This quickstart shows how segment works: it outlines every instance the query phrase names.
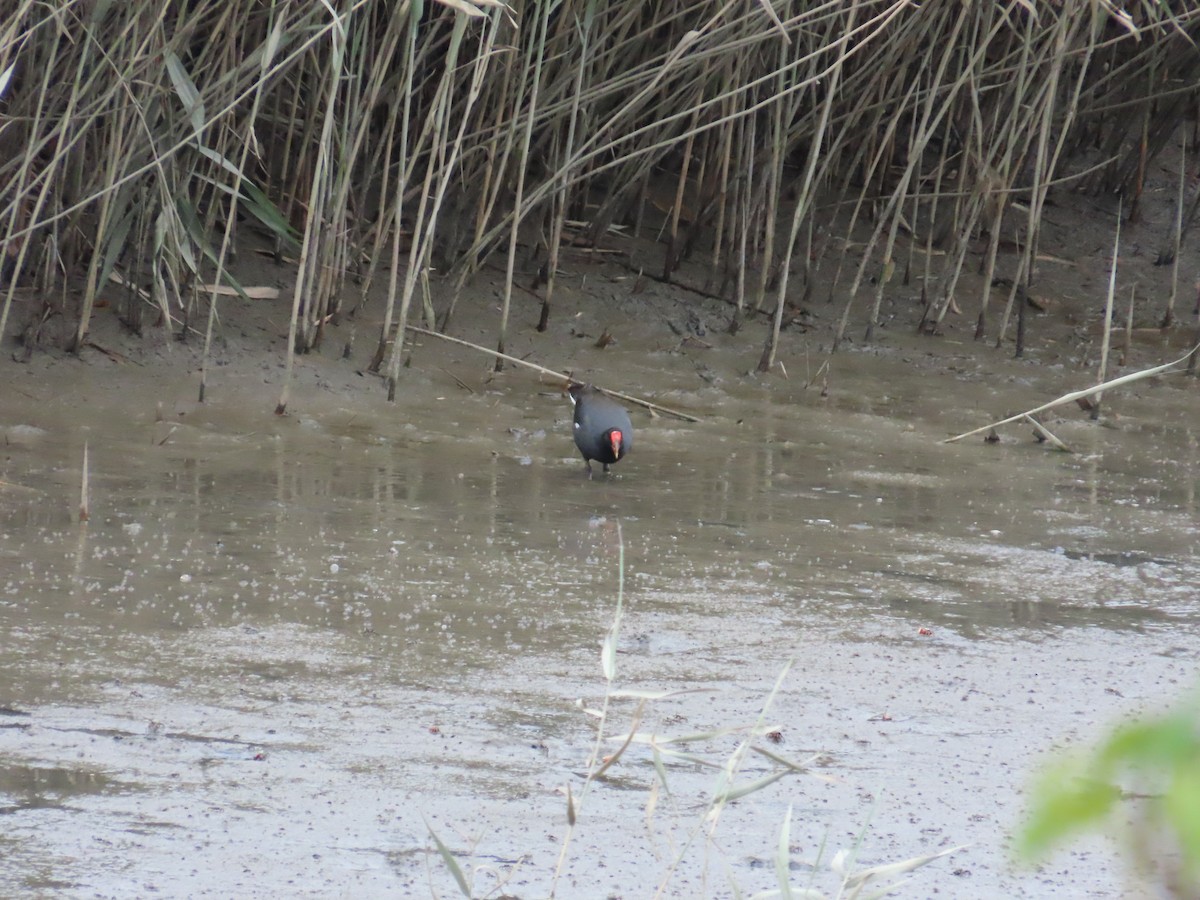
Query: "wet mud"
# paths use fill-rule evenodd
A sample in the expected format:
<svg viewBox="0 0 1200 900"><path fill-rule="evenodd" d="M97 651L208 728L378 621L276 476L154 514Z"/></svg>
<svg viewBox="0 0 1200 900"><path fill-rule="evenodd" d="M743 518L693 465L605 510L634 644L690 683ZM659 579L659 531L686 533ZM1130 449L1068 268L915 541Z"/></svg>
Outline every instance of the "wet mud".
<svg viewBox="0 0 1200 900"><path fill-rule="evenodd" d="M1061 360L1012 361L1003 354L897 336L839 356L825 391L795 372L815 344L793 339L790 380L746 374L756 336L707 334L705 350L690 352L666 324L605 352L576 340L568 364L609 386L628 388L702 417L698 425L635 412L636 450L607 477L587 481L570 436L570 406L557 388L515 371L492 380L469 350L439 357L423 342L397 404L386 403L379 381L328 355L302 358L289 416L270 416L281 371L251 349L226 349L207 404L197 405L190 351L163 347L122 368L103 358L1 364L7 389L0 426L0 891L11 896L458 896L459 887L436 842L453 854L479 896L720 897L775 888L778 833L791 809L791 880L834 892L834 852L857 847L858 866L883 864L966 845L915 873L910 896L1141 896L1108 843L1087 839L1033 870L1012 865L1007 847L1020 820L1031 773L1050 748L1085 744L1121 718L1159 708L1193 685L1199 643L1194 387L1180 380L1152 382L1109 402L1103 424L1065 413L1053 428L1076 452L1059 454L1012 427L999 445L939 440L1077 387ZM726 763L738 757L737 786L782 770L750 740L797 769L707 815ZM611 690L601 754L617 753L631 727L640 735L601 779L584 783L600 710ZM622 593L613 684L604 679L600 650ZM583 312L554 321L598 333L606 323ZM77 513L86 443L91 518ZM664 694L641 705L630 691Z"/></svg>

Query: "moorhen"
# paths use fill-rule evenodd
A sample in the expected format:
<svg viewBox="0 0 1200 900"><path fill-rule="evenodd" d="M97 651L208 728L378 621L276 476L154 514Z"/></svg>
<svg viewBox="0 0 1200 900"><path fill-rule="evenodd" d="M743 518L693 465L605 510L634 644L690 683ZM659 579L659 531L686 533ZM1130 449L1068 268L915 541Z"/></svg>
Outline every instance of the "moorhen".
<svg viewBox="0 0 1200 900"><path fill-rule="evenodd" d="M627 410L589 385L572 385L568 392L574 407L574 440L585 461L589 479L592 475L591 460L601 461L605 473L609 473L609 466L624 457L631 448L632 440L632 426Z"/></svg>

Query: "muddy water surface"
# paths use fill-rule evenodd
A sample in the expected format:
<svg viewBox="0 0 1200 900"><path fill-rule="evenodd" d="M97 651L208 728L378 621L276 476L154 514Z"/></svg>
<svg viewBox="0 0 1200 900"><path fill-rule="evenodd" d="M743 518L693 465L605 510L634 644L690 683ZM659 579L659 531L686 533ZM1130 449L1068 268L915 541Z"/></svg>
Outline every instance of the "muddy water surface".
<svg viewBox="0 0 1200 900"><path fill-rule="evenodd" d="M286 419L264 414L274 398L225 391L204 408L180 401L155 414L162 382L60 404L55 386L29 378L4 398L0 505L0 893L17 896L457 896L458 887L431 834L454 854L478 895L597 897L720 897L775 888L778 833L791 807L792 882L834 891L831 854L856 845L863 866L969 845L917 873L911 897L1139 896L1103 842L1083 842L1034 871L1012 868L1006 852L1032 766L1050 745L1088 741L1119 717L1155 708L1192 685L1200 646L1192 386L1164 381L1108 427L1070 418L1058 426L1077 453L1055 454L1014 431L1002 445L939 445L940 437L1058 393L1024 378L966 373L931 401L898 357L856 357L830 396L743 379L659 399L705 416L700 426L636 415L637 448L612 479L586 480L569 438L569 406L547 389L512 379L470 394L415 373L399 410L371 390L304 394ZM606 754L631 727L662 742L659 758L637 740L599 782L583 784L606 688L599 648L616 615L622 539L625 577L614 690L676 693L644 705L616 696L608 709ZM751 742L810 770L788 775L705 818L725 765L756 722L774 733ZM782 768L753 750L741 760L736 783L749 784ZM91 520L77 517L84 443L89 453ZM578 812L568 828L568 786Z"/></svg>

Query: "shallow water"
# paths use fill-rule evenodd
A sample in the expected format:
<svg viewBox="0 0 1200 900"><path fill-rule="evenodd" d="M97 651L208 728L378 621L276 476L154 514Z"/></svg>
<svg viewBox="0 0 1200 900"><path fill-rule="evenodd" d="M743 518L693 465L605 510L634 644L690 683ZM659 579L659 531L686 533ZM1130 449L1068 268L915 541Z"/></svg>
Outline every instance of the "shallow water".
<svg viewBox="0 0 1200 900"><path fill-rule="evenodd" d="M11 896L347 896L457 894L433 833L454 852L481 895L501 884L513 896L645 896L722 896L773 888L779 828L792 807L793 881L831 889L828 856L861 840L860 863L869 866L970 844L917 873L916 896L1137 896L1101 842L1087 841L1033 872L1011 868L1005 850L1031 768L1050 745L1091 739L1117 717L1160 705L1192 684L1199 645L1195 436L1184 386L1164 382L1112 428L1070 419L1055 426L1078 452L1059 455L1015 433L1001 446L936 441L982 422L980 397L999 406L1026 387L1017 376L982 387L969 372L931 403L894 358L860 355L828 399L798 388L768 390L748 379L660 398L705 417L699 426L637 415L637 448L610 479L586 480L569 438L569 406L556 395L504 382L470 395L414 374L399 408L371 393L307 395L285 419L263 414L264 400L228 393L203 408L180 401L156 414L161 383L98 396L86 407L31 379L4 401L0 505L0 891ZM686 692L647 703L614 698L605 732L619 738L631 725L687 756L659 760L638 740L602 780L583 785L598 710L606 693L599 648L616 615L623 543L624 589L614 689ZM809 766L725 807L707 839L706 809L722 768L770 702L754 745ZM749 752L737 780L746 784L780 769L767 755ZM90 521L77 516L84 445L88 448ZM578 821L560 865L570 787Z"/></svg>

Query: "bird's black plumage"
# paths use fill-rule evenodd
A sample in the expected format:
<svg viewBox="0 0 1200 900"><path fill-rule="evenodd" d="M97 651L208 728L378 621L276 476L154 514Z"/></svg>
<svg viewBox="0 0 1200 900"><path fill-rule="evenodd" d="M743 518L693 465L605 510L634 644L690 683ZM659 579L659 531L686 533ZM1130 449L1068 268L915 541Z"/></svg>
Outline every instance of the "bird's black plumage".
<svg viewBox="0 0 1200 900"><path fill-rule="evenodd" d="M632 447L632 425L627 411L620 405L590 385L574 385L568 391L575 408L573 429L575 443L584 459L590 477L592 460L601 462L606 473L611 465L625 456Z"/></svg>

